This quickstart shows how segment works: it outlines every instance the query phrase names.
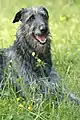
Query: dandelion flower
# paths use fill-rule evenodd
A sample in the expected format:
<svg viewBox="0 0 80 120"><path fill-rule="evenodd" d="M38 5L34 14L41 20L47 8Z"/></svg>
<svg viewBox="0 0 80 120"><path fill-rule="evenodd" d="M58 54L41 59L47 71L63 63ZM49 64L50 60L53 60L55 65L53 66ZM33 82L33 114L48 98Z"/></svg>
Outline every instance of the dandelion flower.
<svg viewBox="0 0 80 120"><path fill-rule="evenodd" d="M32 106L30 104L28 107L29 112L30 111L32 110Z"/></svg>

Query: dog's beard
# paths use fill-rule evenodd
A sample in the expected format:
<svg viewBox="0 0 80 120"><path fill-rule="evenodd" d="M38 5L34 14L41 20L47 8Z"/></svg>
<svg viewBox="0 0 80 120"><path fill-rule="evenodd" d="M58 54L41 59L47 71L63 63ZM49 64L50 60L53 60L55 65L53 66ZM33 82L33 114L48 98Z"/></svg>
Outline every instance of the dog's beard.
<svg viewBox="0 0 80 120"><path fill-rule="evenodd" d="M45 54L48 42L47 44L47 40L44 44L42 44L34 38L32 34L31 35L26 37L26 40L29 46L30 46L30 50L31 49L37 53L38 54ZM46 37L46 39L47 39L47 38Z"/></svg>

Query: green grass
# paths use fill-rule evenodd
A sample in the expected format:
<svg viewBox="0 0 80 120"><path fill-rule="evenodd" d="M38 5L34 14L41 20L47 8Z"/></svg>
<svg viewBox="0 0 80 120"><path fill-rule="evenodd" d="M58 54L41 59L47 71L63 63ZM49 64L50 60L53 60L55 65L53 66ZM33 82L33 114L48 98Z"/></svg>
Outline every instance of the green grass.
<svg viewBox="0 0 80 120"><path fill-rule="evenodd" d="M56 69L59 74L62 78L63 80L63 84L67 86L70 90L80 97L80 9L79 0L75 0L76 2L73 0L35 0L34 4L34 0L30 0L30 2L26 0L0 0L0 48L7 47L8 47L12 44L15 39L16 30L19 23L15 24L12 23L15 14L20 8L35 5L43 5L47 7L49 11L50 16L49 23L51 32L53 37L52 44L52 53L53 63L56 67ZM0 97L0 120L80 120L80 106L73 104L69 101L66 104L65 101L66 99L62 101L59 105L58 109L54 109L54 105L51 104L51 98L50 100L46 102L44 98L41 102L32 104L33 102L30 97L28 91L27 93L28 97L25 100L21 98L17 98L14 92L11 87L6 91L4 93L4 94L5 95ZM0 91L0 92L4 92L3 91Z"/></svg>

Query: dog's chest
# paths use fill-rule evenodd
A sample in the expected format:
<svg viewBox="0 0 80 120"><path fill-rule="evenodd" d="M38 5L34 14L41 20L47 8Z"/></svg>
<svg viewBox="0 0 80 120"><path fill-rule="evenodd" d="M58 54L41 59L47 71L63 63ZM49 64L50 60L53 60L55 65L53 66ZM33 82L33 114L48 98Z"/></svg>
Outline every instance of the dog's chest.
<svg viewBox="0 0 80 120"><path fill-rule="evenodd" d="M6 52L6 58L8 55L6 66L7 64L7 68L6 72L7 70L7 76L8 74L7 78L10 74L9 80L10 78L10 81L14 81L13 82L19 79L21 79L27 83L31 83L29 82L34 81L36 80L37 81L42 78L50 76L49 75L51 70L51 66L50 66L46 63L44 63L41 59L36 56L34 58L33 53L31 56L29 55L24 56L24 58L19 58L21 57L17 55L19 54L17 54L13 51L9 50Z"/></svg>

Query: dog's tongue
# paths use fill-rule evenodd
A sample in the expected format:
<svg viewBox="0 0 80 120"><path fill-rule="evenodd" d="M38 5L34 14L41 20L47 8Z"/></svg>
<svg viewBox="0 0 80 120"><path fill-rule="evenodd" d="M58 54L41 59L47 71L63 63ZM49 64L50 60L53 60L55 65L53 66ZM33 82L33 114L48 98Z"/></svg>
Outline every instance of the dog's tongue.
<svg viewBox="0 0 80 120"><path fill-rule="evenodd" d="M42 41L46 40L45 39L45 37L43 36L36 36L36 39Z"/></svg>

